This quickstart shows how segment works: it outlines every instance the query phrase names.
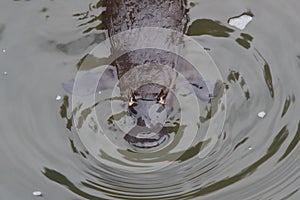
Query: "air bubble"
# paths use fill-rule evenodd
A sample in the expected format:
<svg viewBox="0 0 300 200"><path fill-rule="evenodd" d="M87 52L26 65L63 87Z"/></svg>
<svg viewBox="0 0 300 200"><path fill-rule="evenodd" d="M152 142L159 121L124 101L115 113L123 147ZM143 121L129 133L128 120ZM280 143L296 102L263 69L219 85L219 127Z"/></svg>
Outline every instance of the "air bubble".
<svg viewBox="0 0 300 200"><path fill-rule="evenodd" d="M32 194L35 196L42 196L42 192L40 191L34 191Z"/></svg>
<svg viewBox="0 0 300 200"><path fill-rule="evenodd" d="M264 118L266 114L263 110L262 112L259 112L258 115L259 118Z"/></svg>
<svg viewBox="0 0 300 200"><path fill-rule="evenodd" d="M61 100L63 98L61 96L57 95L56 98L57 101Z"/></svg>

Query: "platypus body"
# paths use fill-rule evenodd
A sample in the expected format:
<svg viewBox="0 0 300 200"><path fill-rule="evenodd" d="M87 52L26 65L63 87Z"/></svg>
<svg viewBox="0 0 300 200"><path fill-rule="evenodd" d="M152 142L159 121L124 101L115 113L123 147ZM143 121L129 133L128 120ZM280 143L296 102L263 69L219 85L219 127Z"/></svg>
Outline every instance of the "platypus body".
<svg viewBox="0 0 300 200"><path fill-rule="evenodd" d="M171 29L181 33L185 33L187 28L187 24L189 20L186 0L105 0L106 11L104 14L104 24L108 31L108 35L111 37L122 32L134 29L149 27L153 27ZM134 66L148 62L172 65L174 64L174 57L172 57L166 52L159 52L155 50L146 49L133 52L129 52L118 59L114 63L117 68L119 78ZM118 51L118 44L116 45L112 43L113 51ZM161 38L161 41L164 42L165 38Z"/></svg>
<svg viewBox="0 0 300 200"><path fill-rule="evenodd" d="M127 52L116 58L109 64L115 67L122 97L127 100L126 112L131 120L128 131L123 138L131 145L140 148L151 148L161 145L168 137L168 129L165 125L169 115L172 110L175 96L170 91L170 85L159 84L155 81L137 85L145 79L160 79L164 81L173 78L163 65L173 69L179 66L184 68L184 66L189 64L178 56L170 52L159 49L147 48ZM111 39L111 54L118 52L123 51L123 46L122 41L115 41L113 37L125 31L150 27L168 29L184 34L186 32L189 19L187 4L187 0L104 0L104 5L106 9L103 14L103 23L107 29L108 35ZM188 79L192 87L194 87L197 95L201 93L197 90L203 90L207 98L209 95L205 82L199 77L195 79L191 75ZM159 34L157 40L164 42L168 38L159 38ZM141 68L143 72L140 74Z"/></svg>

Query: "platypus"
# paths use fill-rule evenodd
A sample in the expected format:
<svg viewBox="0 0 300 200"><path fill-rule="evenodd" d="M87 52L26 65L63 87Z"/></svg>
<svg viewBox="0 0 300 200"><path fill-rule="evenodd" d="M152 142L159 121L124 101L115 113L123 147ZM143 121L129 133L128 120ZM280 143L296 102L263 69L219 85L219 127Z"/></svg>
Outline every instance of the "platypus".
<svg viewBox="0 0 300 200"><path fill-rule="evenodd" d="M186 0L105 0L106 10L104 14L104 23L108 31L110 37L128 30L147 27L154 27L170 29L183 33L186 31L188 20L188 12ZM167 137L168 131L164 125L170 108L167 96L169 95L169 89L165 86L153 83L149 83L134 89L129 89L128 100L128 112L135 124L129 132L125 135L124 139L130 144L136 147L145 148L149 148L157 146L164 142ZM146 63L154 63L157 65L167 65L171 66L175 64L175 57L166 52L153 49L140 49L140 50L129 52L116 59L112 64L116 67L119 81L124 74L136 66ZM118 46L112 43L113 51L119 51ZM143 67L150 67L154 65L146 65ZM126 88L131 87L127 83ZM122 84L120 87L122 92Z"/></svg>
<svg viewBox="0 0 300 200"><path fill-rule="evenodd" d="M160 49L145 48L127 52L113 60L110 64L115 67L119 86L122 97L127 101L126 106L126 112L131 121L130 123L129 131L125 133L124 139L131 145L140 148L151 148L161 145L168 137L168 129L165 125L169 115L172 110L175 97L170 91L171 84L161 84L157 83L158 78L164 81L174 78L165 67L176 68L180 65L182 71L182 67L189 64L185 60L174 54ZM106 9L103 14L102 22L106 28L108 35L111 39L111 53L119 52L123 50L122 41L114 41L114 36L123 32L148 27L160 28L172 30L180 33L185 34L189 20L187 0L104 0L104 6ZM192 75L187 78L199 98L204 97L202 100L209 100L210 95L207 86L201 77L193 76L198 72L194 70ZM159 38L163 43L166 38ZM152 82L148 80L154 79L154 75L156 80ZM144 78L149 81L143 82ZM101 88L101 78L99 84Z"/></svg>

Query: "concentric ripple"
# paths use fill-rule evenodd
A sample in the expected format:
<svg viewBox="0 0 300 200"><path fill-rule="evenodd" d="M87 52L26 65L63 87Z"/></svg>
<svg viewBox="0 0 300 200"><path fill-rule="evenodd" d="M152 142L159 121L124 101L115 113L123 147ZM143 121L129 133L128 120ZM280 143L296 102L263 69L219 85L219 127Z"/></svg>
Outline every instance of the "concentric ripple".
<svg viewBox="0 0 300 200"><path fill-rule="evenodd" d="M89 178L82 182L85 187L117 199L186 199L204 197L208 197L220 199L267 199L275 196L279 198L287 198L297 192L297 187L288 194L283 192L288 185L299 183L299 173L297 173L299 157L295 152L299 151L298 144L300 132L299 121L286 121L287 115L294 116L299 107L295 104L297 97L293 85L287 82L283 83L286 79L286 74L283 69L277 68L275 64L271 65L266 57L260 52L259 47L250 49L238 50L240 46L227 42L227 51L219 47L211 53L217 58L227 57L238 57L245 62L235 63L229 61L222 63L222 69L218 68L221 72L226 90L227 104L219 99L210 103L212 109L216 109L217 114L223 110L227 110L224 128L217 128L218 132L214 132L214 137L203 137L199 139L192 139L193 143L186 147L176 151L171 151L177 146L172 146L187 137L187 133L181 125L181 120L172 141L161 149L148 152L138 151L122 148L118 145L113 146L117 153L110 155L106 151L109 147L103 144L100 159L93 155L94 164L88 165L90 172ZM222 124L222 120L209 123L209 127L217 127ZM158 162L163 164L148 171L150 166ZM262 118L257 117L259 112L265 112L266 116ZM187 100L178 100L178 106L182 106ZM297 74L297 68L290 69ZM222 191L222 196L219 196L217 191Z"/></svg>
<svg viewBox="0 0 300 200"><path fill-rule="evenodd" d="M110 62L105 59L109 45L90 50L104 39L104 34L95 32L101 30L100 14L103 9L98 1L88 5L83 1L66 2L48 1L1 1L0 24L0 88L1 96L0 107L1 113L0 128L1 136L0 199L31 199L35 198L54 199L181 199L297 200L300 196L300 143L300 103L299 76L300 72L299 33L299 1L291 0L282 2L266 1L201 1L190 2L190 15L191 21L188 33L192 38L187 37L188 47L182 51L193 51L193 42L200 43L203 47L196 45L196 54L190 58L180 55L200 73L209 89L211 85L225 91L210 102L198 101L193 90L184 84L181 89L173 90L175 108L169 117L167 125L170 131L167 140L160 146L150 149L141 149L130 146L123 138L126 131L125 106L116 82L112 88L98 91L99 74L110 69ZM227 25L228 19L247 12L254 18L243 31ZM61 83L65 83L76 74L77 80L85 80L88 88L78 85L77 92L85 95L70 95L61 88ZM33 191L41 191L43 197L32 197ZM186 75L182 73L182 80L185 84ZM257 115L262 112L266 114L262 118ZM218 73L210 73L213 67ZM134 51L132 46L128 51Z"/></svg>
<svg viewBox="0 0 300 200"><path fill-rule="evenodd" d="M123 32L99 44L90 54L93 58L110 57L112 61L119 55L104 55L110 49L109 42L114 41L121 41L122 49L131 52L140 49L157 49L174 53L186 60L181 62L183 67L191 63L189 68L172 68L168 66L136 66L124 75L107 89L102 90L99 96L99 81L107 81L105 73L111 69L109 63L95 68L86 73L86 69L90 69L89 62L89 57L83 61L74 83L72 101L72 115L79 138L89 153L102 164L133 172L149 172L164 168L179 159L188 159L186 152L192 151L195 147L197 152L189 157L197 156L200 152L207 153L209 148L213 147L222 129L226 110L225 104L226 96L223 97L221 77L216 66L210 57L198 43L191 38L171 30L154 28L146 28ZM132 125L131 117L126 114L127 94L140 86L152 83L162 85L168 88L172 101L173 110L169 115L165 127L168 131L167 139L163 144L151 149L141 149L129 145L123 138ZM193 85L188 82L194 76L199 72L199 80L203 82L200 91L196 96L194 92ZM162 43L154 38L166 38L170 37L181 38L181 43L175 42ZM99 78L89 78L89 84L84 84L88 72L90 77L93 75ZM87 91L91 91L91 95L81 96L85 86ZM141 38L140 42L136 40L137 36ZM148 43L142 38L149 38ZM209 96L213 96L213 99L209 101ZM210 123L215 124L219 124L211 127ZM178 46L184 46L178 51Z"/></svg>

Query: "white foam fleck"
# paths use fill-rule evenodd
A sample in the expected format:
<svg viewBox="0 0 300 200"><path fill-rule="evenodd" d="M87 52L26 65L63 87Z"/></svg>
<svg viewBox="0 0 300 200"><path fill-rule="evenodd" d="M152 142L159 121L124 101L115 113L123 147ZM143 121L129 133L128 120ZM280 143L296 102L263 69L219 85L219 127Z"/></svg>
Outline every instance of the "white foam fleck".
<svg viewBox="0 0 300 200"><path fill-rule="evenodd" d="M32 194L35 196L42 196L42 192L40 191L34 191Z"/></svg>
<svg viewBox="0 0 300 200"><path fill-rule="evenodd" d="M232 26L237 28L241 30L245 29L245 28L248 24L251 20L252 22L253 17L252 17L248 15L244 14L245 15L242 15L238 17L236 17L229 19L229 24Z"/></svg>
<svg viewBox="0 0 300 200"><path fill-rule="evenodd" d="M57 101L61 100L63 98L61 96L57 95L56 98Z"/></svg>
<svg viewBox="0 0 300 200"><path fill-rule="evenodd" d="M264 111L262 111L258 113L258 117L260 118L264 118L266 114Z"/></svg>

